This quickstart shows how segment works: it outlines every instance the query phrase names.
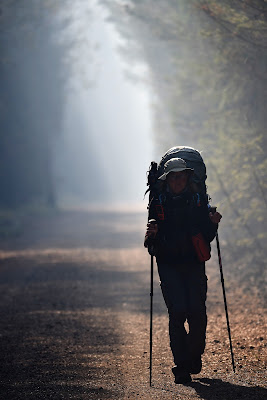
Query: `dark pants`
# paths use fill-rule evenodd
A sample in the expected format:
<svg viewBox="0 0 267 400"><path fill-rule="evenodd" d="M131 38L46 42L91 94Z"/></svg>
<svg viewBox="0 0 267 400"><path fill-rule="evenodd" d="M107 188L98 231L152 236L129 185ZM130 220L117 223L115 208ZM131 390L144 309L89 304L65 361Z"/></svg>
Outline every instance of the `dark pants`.
<svg viewBox="0 0 267 400"><path fill-rule="evenodd" d="M161 287L163 295L169 314L169 326L170 344L174 359L176 365L200 356L204 352L205 346L207 319L206 308L207 278L205 274L205 264L177 265L164 264L158 262L158 270L161 282ZM188 333L185 327L186 320L189 328Z"/></svg>

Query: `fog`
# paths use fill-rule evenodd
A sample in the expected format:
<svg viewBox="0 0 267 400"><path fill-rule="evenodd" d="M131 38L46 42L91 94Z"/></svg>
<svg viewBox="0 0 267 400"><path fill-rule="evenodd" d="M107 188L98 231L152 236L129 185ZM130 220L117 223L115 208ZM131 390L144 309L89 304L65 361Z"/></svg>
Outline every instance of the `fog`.
<svg viewBox="0 0 267 400"><path fill-rule="evenodd" d="M3 189L1 204L6 207L19 207L33 203L45 203L67 208L76 207L93 208L145 209L146 203L143 199L146 188L146 173L153 155L151 105L156 100L149 81L150 70L142 58L126 59L125 54L131 46L138 46L138 43L131 43L119 33L111 18L111 12L97 1L30 1L22 0L19 5L11 1L2 3L0 16L2 29L0 35L1 55L0 66L2 91L0 100L2 169L0 183Z"/></svg>
<svg viewBox="0 0 267 400"><path fill-rule="evenodd" d="M220 231L226 256L237 265L235 272L244 271L244 279L253 281L256 268L260 279L266 258L265 250L266 228L266 132L266 3L256 0L257 7L238 1L231 8L228 1L209 1L207 7L200 7L196 0L167 1L76 0L21 0L17 2L8 0L1 3L0 60L0 185L1 189L0 206L3 213L3 232L6 236L7 214L17 223L16 211L47 208L79 208L95 210L145 210L148 202L143 197L146 190L146 173L152 160L158 161L167 148L177 145L187 145L201 149L207 168L208 193L223 216Z"/></svg>
<svg viewBox="0 0 267 400"><path fill-rule="evenodd" d="M96 2L86 2L80 1L68 5L68 10L62 10L58 18L68 18L68 26L60 38L61 42L69 47L64 59L68 64L68 74L65 84L62 124L62 133L58 139L54 155L55 159L55 173L57 178L56 193L59 205L66 207L77 206L95 208L133 207L145 208L143 198L146 188L146 171L153 156L151 103L152 99L151 89L148 85L149 71L143 60L136 60L131 66L123 55L123 50L129 45L116 30L114 25L108 19L110 13Z"/></svg>

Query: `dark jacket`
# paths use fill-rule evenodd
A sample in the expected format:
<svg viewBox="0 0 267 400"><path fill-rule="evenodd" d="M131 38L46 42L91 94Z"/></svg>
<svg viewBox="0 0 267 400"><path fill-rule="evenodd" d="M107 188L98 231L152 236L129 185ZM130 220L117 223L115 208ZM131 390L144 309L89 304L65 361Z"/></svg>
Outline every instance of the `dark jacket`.
<svg viewBox="0 0 267 400"><path fill-rule="evenodd" d="M211 222L209 215L209 210L206 201L198 194L185 191L179 195L174 196L170 193L166 191L159 196L153 198L149 206L148 219L155 219L158 225L158 232L153 242L156 252L157 262L176 264L195 263L199 262L192 240L192 236L200 232L208 245L215 237L218 225ZM145 241L145 245L149 244L150 239Z"/></svg>

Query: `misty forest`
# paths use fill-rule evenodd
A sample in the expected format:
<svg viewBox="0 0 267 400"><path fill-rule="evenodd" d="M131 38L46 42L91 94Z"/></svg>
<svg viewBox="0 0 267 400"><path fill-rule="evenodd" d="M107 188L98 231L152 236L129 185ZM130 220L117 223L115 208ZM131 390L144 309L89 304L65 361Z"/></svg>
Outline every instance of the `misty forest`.
<svg viewBox="0 0 267 400"><path fill-rule="evenodd" d="M114 232L122 235L121 249L139 220L138 241L129 246L142 248L145 228L148 197L143 198L146 188L146 176L151 160L158 162L169 148L182 145L194 147L201 152L207 168L207 189L211 203L223 216L219 231L228 291L234 285L241 288L245 295L254 296L263 304L266 281L267 199L267 111L267 0L76 0L0 0L0 37L1 45L0 68L0 188L0 237L2 250L19 249L28 226L38 229L38 217L43 221L56 220L72 210L91 210L88 226L97 236L88 247L104 248L107 240L96 227L96 213L105 214L112 225L119 217L120 223ZM124 222L124 211L130 210L132 215L137 212L139 218ZM68 229L81 234L69 220ZM253 392L254 398L263 398L266 393ZM67 254L68 263L74 262L76 256ZM202 399L212 399L206 393L198 392ZM62 237L67 234L65 228L58 224ZM111 399L112 395L103 393L101 398ZM133 257L129 269L134 272ZM100 257L106 262L104 249ZM86 219L80 217L81 227Z"/></svg>
<svg viewBox="0 0 267 400"><path fill-rule="evenodd" d="M139 44L134 47L123 45L121 50L128 61L137 53L149 64L150 80L157 97L153 105L153 118L152 157L158 161L167 149L175 145L188 145L200 150L207 165L208 179L208 192L212 199L212 204L219 208L224 217L223 235L228 257L235 262L237 277L244 273L247 280L262 282L266 261L265 245L266 237L266 207L267 201L266 162L266 6L266 1L224 1L156 1L153 8L150 1L138 2L136 8L126 3L108 1L104 2L114 11L113 21L126 38L134 35ZM1 134L0 138L1 160L1 236L19 229L19 215L30 208L57 207L57 200L64 177L55 166L64 144L64 104L67 96L65 92L75 90L67 84L72 63L78 63L79 54L74 48L74 44L80 47L83 38L81 31L73 38L68 31L73 23L71 16L63 13L60 1L1 1ZM97 168L100 180L104 174L93 161L97 157L96 150L88 147L88 163L78 171L85 185L91 186L86 201L101 201L101 196L110 197L109 193L103 193L97 178L92 182L92 169ZM127 18L122 17L127 13L133 14L140 29L134 34L127 25ZM77 165L81 143L74 157L68 160L69 171ZM133 154L132 170L136 164L139 154ZM112 169L112 153L106 169ZM127 146L121 146L120 152L127 152ZM100 139L105 147L105 136ZM158 53L164 45L163 55ZM107 133L98 131L99 137ZM88 13L88 25L92 18ZM145 190L145 178L141 183ZM81 127L77 125L74 129L78 131ZM76 182L70 182L75 189ZM87 111L90 116L90 103ZM116 147L120 148L119 138ZM93 59L93 47L90 51ZM90 47L90 36L87 40Z"/></svg>

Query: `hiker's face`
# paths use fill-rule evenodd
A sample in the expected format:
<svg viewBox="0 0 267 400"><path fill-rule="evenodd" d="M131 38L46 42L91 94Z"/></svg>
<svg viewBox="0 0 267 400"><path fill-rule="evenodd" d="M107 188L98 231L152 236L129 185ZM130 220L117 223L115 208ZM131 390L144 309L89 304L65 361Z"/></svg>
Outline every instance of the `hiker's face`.
<svg viewBox="0 0 267 400"><path fill-rule="evenodd" d="M188 180L188 176L187 172L183 171L181 172L170 172L167 176L167 183L172 193L176 194L180 194L185 188L187 184Z"/></svg>

